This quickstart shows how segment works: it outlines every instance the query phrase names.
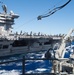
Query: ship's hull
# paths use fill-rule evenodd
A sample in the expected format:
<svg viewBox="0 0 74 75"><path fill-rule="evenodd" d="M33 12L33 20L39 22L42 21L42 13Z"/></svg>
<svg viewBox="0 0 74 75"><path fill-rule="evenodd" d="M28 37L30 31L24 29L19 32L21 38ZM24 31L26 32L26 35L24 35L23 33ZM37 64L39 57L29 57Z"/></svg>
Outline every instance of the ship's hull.
<svg viewBox="0 0 74 75"><path fill-rule="evenodd" d="M17 54L24 54L22 53L26 54L32 52L30 53L35 52L39 52L40 51L47 50L51 47L51 43L52 39L30 39L29 37L29 39L15 40L4 40L0 41L0 57L5 56Z"/></svg>

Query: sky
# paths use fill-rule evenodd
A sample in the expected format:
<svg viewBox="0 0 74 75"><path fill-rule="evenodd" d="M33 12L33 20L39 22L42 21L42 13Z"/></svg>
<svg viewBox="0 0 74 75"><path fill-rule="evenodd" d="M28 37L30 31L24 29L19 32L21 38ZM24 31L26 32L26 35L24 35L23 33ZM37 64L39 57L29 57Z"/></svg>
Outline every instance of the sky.
<svg viewBox="0 0 74 75"><path fill-rule="evenodd" d="M15 20L15 24L13 26L13 32L17 32L16 31L20 32L22 30L24 32L28 32L29 34L32 30L32 32L36 32L36 33L40 32L44 34L50 34L48 35L53 34L51 35L56 34L64 34L68 33L68 31L72 28L74 28L74 0L73 0L66 6L52 15L48 17L44 18L41 20L37 20L37 17L40 15L46 14L47 13L54 8L58 6L60 6L67 2L69 0L0 0L1 1L6 5L7 5L8 12L9 14L10 10L13 10L14 13L19 15L20 16L19 18ZM1 13L2 9L0 6L0 11ZM1 3L0 5L1 7Z"/></svg>

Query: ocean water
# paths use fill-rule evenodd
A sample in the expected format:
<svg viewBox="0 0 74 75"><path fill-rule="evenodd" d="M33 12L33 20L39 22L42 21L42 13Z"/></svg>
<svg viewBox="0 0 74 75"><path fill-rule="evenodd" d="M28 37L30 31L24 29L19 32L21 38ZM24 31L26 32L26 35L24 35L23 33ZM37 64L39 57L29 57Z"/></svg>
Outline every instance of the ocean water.
<svg viewBox="0 0 74 75"><path fill-rule="evenodd" d="M28 73L37 73L46 72L50 72L52 67L52 65L51 61L47 60L43 61L45 60L26 60L25 65L25 72ZM15 62L6 64L1 64L0 67L0 75L7 75L8 73L12 73L12 75L16 75L17 72L18 75L20 75L22 72L22 65L21 61L16 63ZM45 50L44 52L32 53L27 54L26 57L31 58L44 58ZM7 61L8 60L12 60L22 58L20 56L18 57L8 57L4 59L1 59L0 62ZM15 74L13 74L14 72Z"/></svg>
<svg viewBox="0 0 74 75"><path fill-rule="evenodd" d="M52 67L52 62L49 60L26 60L25 63L25 72L28 73L41 73L43 72L46 73L44 72L49 73L51 71ZM20 62L16 62L15 64L15 62L6 64L0 64L0 75L18 75L22 74L22 65L21 60ZM42 52L34 53L29 53L25 56L28 58L44 58L44 55L46 51ZM73 52L74 46L74 42L70 43L72 44L68 44L68 47L67 45L66 50L64 58L69 58L71 53ZM22 57L20 56L15 56L13 57L7 57L3 59L0 59L0 62L4 61L18 59Z"/></svg>

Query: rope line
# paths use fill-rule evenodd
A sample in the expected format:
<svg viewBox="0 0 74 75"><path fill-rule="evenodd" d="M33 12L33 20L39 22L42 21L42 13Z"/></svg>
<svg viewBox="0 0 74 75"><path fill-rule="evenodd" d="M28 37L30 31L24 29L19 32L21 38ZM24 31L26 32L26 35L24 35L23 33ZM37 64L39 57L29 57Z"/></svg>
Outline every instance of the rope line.
<svg viewBox="0 0 74 75"><path fill-rule="evenodd" d="M19 26L16 28L14 29L18 29L21 28L25 25L30 23L36 19L38 18L36 17L32 19ZM62 0L61 0L58 2L53 6L49 9L46 11L42 13L44 13L50 10L62 2Z"/></svg>

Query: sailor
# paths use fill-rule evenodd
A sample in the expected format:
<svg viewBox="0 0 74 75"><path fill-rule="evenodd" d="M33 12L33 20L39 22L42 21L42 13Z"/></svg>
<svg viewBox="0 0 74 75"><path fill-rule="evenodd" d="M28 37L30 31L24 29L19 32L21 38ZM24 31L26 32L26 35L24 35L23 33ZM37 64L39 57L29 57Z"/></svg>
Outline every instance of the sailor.
<svg viewBox="0 0 74 75"><path fill-rule="evenodd" d="M52 50L52 48L50 48L45 54L45 58L48 59L50 59L52 55L51 54L50 50Z"/></svg>

